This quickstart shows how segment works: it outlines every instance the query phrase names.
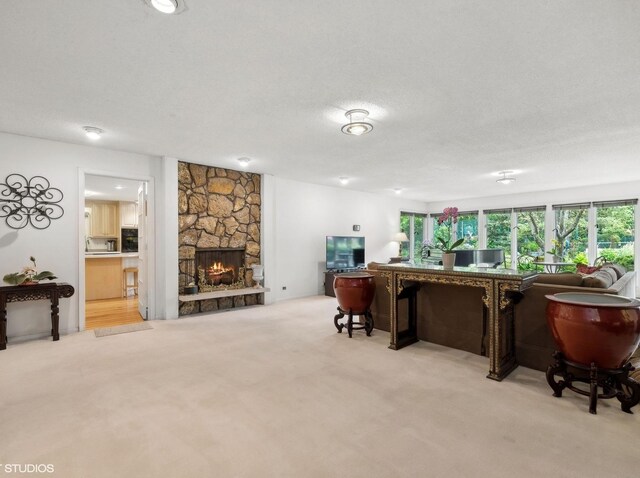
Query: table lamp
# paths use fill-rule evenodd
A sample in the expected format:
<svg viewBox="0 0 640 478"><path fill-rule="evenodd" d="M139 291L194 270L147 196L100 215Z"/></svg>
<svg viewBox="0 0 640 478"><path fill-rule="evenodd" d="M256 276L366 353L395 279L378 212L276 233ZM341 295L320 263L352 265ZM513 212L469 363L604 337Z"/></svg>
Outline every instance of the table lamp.
<svg viewBox="0 0 640 478"><path fill-rule="evenodd" d="M394 235L393 240L394 241L399 243L399 250L398 257L401 261L402 255L402 243L404 242L408 242L409 240L405 232L399 232Z"/></svg>

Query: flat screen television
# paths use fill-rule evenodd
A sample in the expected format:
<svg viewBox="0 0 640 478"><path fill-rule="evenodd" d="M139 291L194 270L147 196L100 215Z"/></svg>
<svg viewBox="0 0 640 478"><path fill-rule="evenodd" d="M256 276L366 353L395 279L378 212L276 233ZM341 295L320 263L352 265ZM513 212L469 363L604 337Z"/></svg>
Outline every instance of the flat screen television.
<svg viewBox="0 0 640 478"><path fill-rule="evenodd" d="M326 236L326 264L327 270L348 269L356 268L365 264L365 237L341 236Z"/></svg>

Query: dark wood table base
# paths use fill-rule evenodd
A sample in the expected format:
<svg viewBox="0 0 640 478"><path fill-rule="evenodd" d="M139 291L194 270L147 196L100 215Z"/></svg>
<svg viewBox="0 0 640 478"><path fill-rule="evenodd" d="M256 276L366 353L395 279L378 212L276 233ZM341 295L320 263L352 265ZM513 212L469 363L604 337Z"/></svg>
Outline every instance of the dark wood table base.
<svg viewBox="0 0 640 478"><path fill-rule="evenodd" d="M352 330L365 330L367 336L370 336L374 326L373 316L369 308L363 312L361 311L355 312L350 309L349 311L345 311L338 307L337 309L339 313L334 317L334 324L340 334L342 329L346 327L350 338L352 338ZM356 316L365 317L365 323L356 322L354 325L353 318L354 314ZM349 317L346 324L339 323L339 320L347 316Z"/></svg>
<svg viewBox="0 0 640 478"><path fill-rule="evenodd" d="M50 283L10 286L6 286L0 287L0 350L6 349L7 339L6 335L7 323L7 314L6 307L9 302L21 302L48 299L51 303L51 335L54 341L59 341L59 299L71 297L74 293L74 289L70 284L64 283Z"/></svg>
<svg viewBox="0 0 640 478"><path fill-rule="evenodd" d="M607 399L616 397L620 402L622 410L627 413L632 413L631 408L640 402L640 383L629 377L629 373L635 368L629 363L619 369L599 369L593 362L589 367L566 360L561 352L554 352L555 363L549 367L546 373L547 382L553 390L554 397L561 397L563 389L567 388L581 395L589 396L589 412L597 415L597 399L602 398ZM589 392L575 386L575 382L589 384ZM562 377L561 381L556 381L555 375ZM598 393L598 388L602 389L602 393Z"/></svg>
<svg viewBox="0 0 640 478"><path fill-rule="evenodd" d="M380 271L388 274L387 290L390 296L390 349L398 350L418 341L417 320L429 321L429 317L418 309L416 294L420 288L435 285L478 288L483 292L477 306L482 312L482 326L483 334L488 334L488 350L484 349L485 336L481 337L481 351L489 355L489 373L486 378L498 381L503 380L517 365L515 354L515 327L514 306L522 297L522 291L530 287L536 277L536 273L515 271L508 269L478 268L457 267L450 269L427 265L384 264L377 267ZM400 319L399 303L405 300L407 305L405 314L406 326Z"/></svg>

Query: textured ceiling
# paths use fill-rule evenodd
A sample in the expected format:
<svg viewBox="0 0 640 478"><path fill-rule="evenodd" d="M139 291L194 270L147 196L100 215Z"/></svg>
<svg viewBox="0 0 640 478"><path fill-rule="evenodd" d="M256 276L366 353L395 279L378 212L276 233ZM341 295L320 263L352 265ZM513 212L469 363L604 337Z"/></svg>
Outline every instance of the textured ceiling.
<svg viewBox="0 0 640 478"><path fill-rule="evenodd" d="M386 194L403 187L405 197L431 201L542 190L640 179L640 42L640 7L637 1L534 1L527 0L439 1L389 0L349 1L259 0L225 1L186 0L187 11L173 17L154 12L143 0L4 1L0 21L0 131L83 144L96 144L85 139L80 126L93 124L107 131L98 146L236 168L238 156L252 157L251 170L319 184L337 185L339 175L352 178L349 188ZM359 138L340 133L346 110L356 107L370 109L374 131ZM495 184L497 170L517 170L518 181L509 187Z"/></svg>
<svg viewBox="0 0 640 478"><path fill-rule="evenodd" d="M99 176L88 174L85 177L85 197L94 200L129 201L137 202L138 198L138 189L141 183L140 181L130 180L105 176Z"/></svg>

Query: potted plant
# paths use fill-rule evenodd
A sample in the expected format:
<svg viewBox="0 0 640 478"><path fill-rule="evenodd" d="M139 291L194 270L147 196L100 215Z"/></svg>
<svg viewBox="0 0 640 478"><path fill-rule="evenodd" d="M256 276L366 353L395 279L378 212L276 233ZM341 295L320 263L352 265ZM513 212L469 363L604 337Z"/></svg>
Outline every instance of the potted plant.
<svg viewBox="0 0 640 478"><path fill-rule="evenodd" d="M553 256L553 262L563 262L565 253L564 248L561 242L553 238L552 243L552 249L546 253Z"/></svg>
<svg viewBox="0 0 640 478"><path fill-rule="evenodd" d="M433 243L426 244L429 249L434 248L442 251L442 263L444 268L453 268L455 261L455 249L464 243L464 237L452 242L453 236L453 226L458 222L458 208L454 207L448 207L443 210L443 214L438 217L438 225L443 227L438 232Z"/></svg>
<svg viewBox="0 0 640 478"><path fill-rule="evenodd" d="M30 260L32 264L23 268L21 272L17 272L6 274L3 278L4 282L13 285L21 285L36 284L42 279L52 280L57 278L51 271L43 271L39 273L37 271L36 259L31 255Z"/></svg>

